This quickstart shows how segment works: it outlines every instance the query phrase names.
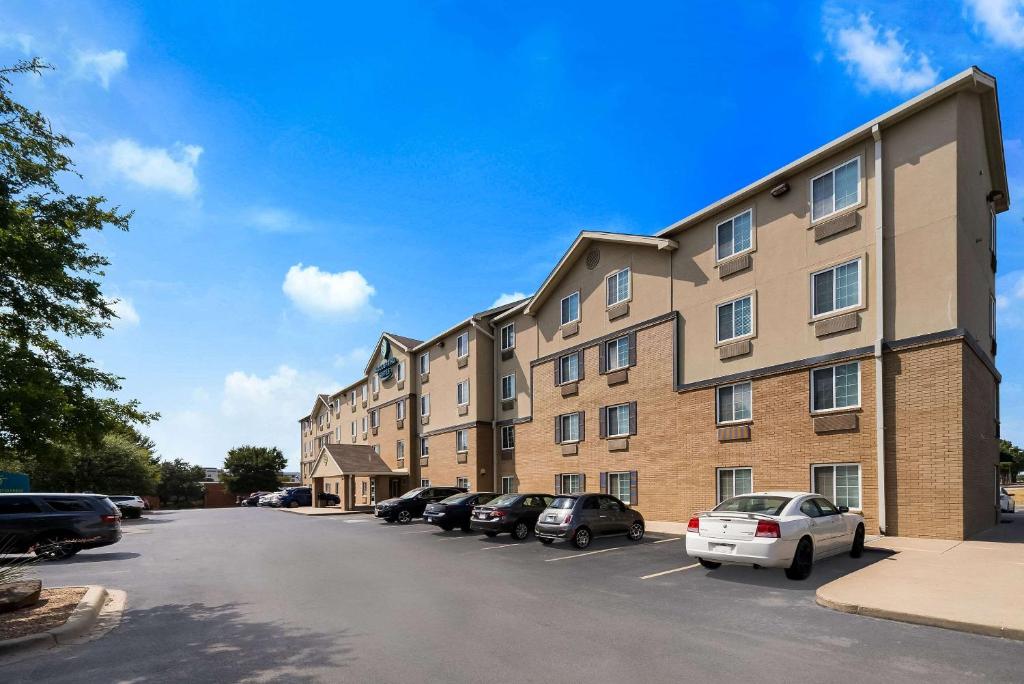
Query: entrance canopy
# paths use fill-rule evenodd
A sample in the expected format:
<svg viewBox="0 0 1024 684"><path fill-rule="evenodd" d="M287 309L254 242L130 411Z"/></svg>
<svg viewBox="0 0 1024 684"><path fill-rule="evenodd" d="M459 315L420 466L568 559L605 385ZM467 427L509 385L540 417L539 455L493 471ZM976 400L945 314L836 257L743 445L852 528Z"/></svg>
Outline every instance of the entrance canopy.
<svg viewBox="0 0 1024 684"><path fill-rule="evenodd" d="M335 444L324 445L312 470L311 477L315 478L345 476L372 476L383 475L408 476L408 470L393 470L387 465L371 446L367 445Z"/></svg>

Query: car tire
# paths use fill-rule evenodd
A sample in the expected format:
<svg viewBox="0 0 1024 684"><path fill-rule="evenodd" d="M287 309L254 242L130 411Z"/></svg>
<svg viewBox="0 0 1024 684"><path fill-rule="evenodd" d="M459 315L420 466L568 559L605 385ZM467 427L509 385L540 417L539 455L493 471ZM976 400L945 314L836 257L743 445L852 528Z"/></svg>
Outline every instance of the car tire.
<svg viewBox="0 0 1024 684"><path fill-rule="evenodd" d="M461 525L461 530L464 532L472 532L472 529L470 523L466 522Z"/></svg>
<svg viewBox="0 0 1024 684"><path fill-rule="evenodd" d="M635 521L630 527L627 536L631 541L639 542L643 539L645 532L645 528L643 523L639 521Z"/></svg>
<svg viewBox="0 0 1024 684"><path fill-rule="evenodd" d="M519 541L525 540L529 536L530 530L529 524L526 522L521 520L516 522L513 526L511 533L512 539Z"/></svg>
<svg viewBox="0 0 1024 684"><path fill-rule="evenodd" d="M538 537L538 539L541 543L545 545L549 545L553 543L554 540L549 538L542 538Z"/></svg>
<svg viewBox="0 0 1024 684"><path fill-rule="evenodd" d="M863 554L865 538L865 529L863 525L858 525L854 537L850 552L850 556L853 558L860 558Z"/></svg>
<svg viewBox="0 0 1024 684"><path fill-rule="evenodd" d="M487 531L486 530L485 535L490 538L496 537L498 533L494 531Z"/></svg>
<svg viewBox="0 0 1024 684"><path fill-rule="evenodd" d="M65 560L74 556L82 549L73 543L77 540L73 534L61 534L59 535L48 535L40 539L36 544L34 550L34 554L43 561L52 561Z"/></svg>
<svg viewBox="0 0 1024 684"><path fill-rule="evenodd" d="M720 568L722 564L719 562L707 560L700 558L698 560L701 566L705 568L710 570L714 570Z"/></svg>
<svg viewBox="0 0 1024 684"><path fill-rule="evenodd" d="M798 543L791 565L785 571L786 577L792 580L803 580L810 576L813 566L813 543L809 537L803 537Z"/></svg>
<svg viewBox="0 0 1024 684"><path fill-rule="evenodd" d="M292 501L288 503L287 507L290 508L295 508L299 507L299 503L296 501Z"/></svg>
<svg viewBox="0 0 1024 684"><path fill-rule="evenodd" d="M412 520L412 516L410 512L406 510L402 510L404 511L400 511L397 517L397 522L401 524L409 524Z"/></svg>
<svg viewBox="0 0 1024 684"><path fill-rule="evenodd" d="M572 536L572 542L575 547L579 549L584 549L588 547L592 540L592 534L588 527L579 527Z"/></svg>
<svg viewBox="0 0 1024 684"><path fill-rule="evenodd" d="M454 528L453 524L447 523L443 523L445 524L440 524L439 526L443 531L448 532L452 531Z"/></svg>

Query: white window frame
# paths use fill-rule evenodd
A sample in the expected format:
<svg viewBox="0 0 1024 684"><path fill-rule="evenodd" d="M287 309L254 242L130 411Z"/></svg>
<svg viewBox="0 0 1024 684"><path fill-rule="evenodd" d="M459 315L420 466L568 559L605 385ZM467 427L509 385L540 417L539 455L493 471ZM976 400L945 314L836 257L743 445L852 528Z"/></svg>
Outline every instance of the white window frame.
<svg viewBox="0 0 1024 684"><path fill-rule="evenodd" d="M457 358L461 359L469 356L469 333L466 331L457 336L456 341Z"/></svg>
<svg viewBox="0 0 1024 684"><path fill-rule="evenodd" d="M469 490L469 478L465 476L457 476L455 486Z"/></svg>
<svg viewBox="0 0 1024 684"><path fill-rule="evenodd" d="M630 471L615 471L607 473L607 481L606 485L608 494L617 498L627 505L632 505L631 497L632 481L632 477ZM613 492L612 483L613 478L620 482L624 479L626 484L625 490L626 495L621 497L621 486Z"/></svg>
<svg viewBox="0 0 1024 684"><path fill-rule="evenodd" d="M396 445L396 462L400 466L404 464L405 456L405 444L404 440L397 440Z"/></svg>
<svg viewBox="0 0 1024 684"><path fill-rule="evenodd" d="M429 352L421 353L418 359L418 364L419 374L421 375L429 373L430 361Z"/></svg>
<svg viewBox="0 0 1024 684"><path fill-rule="evenodd" d="M515 326L514 321L501 327L499 336L500 344L500 350L505 351L510 350L515 348Z"/></svg>
<svg viewBox="0 0 1024 684"><path fill-rule="evenodd" d="M716 505L724 501L721 490L721 474L724 472L731 472L733 479L733 492L732 496L738 496L742 494L750 493L754 491L753 468L748 466L740 466L736 467L728 467L716 468ZM737 494L735 490L735 476L737 471L745 471L750 471L750 492L744 492Z"/></svg>
<svg viewBox="0 0 1024 684"><path fill-rule="evenodd" d="M371 409L370 414L370 428L379 428L379 413L377 409Z"/></svg>
<svg viewBox="0 0 1024 684"><path fill-rule="evenodd" d="M405 361L401 361L396 364L395 378L397 382L402 382L405 378Z"/></svg>
<svg viewBox="0 0 1024 684"><path fill-rule="evenodd" d="M864 180L860 154L834 166L826 171L811 178L809 182L809 209L812 225L841 213L853 210L861 205L863 201L863 191L862 187ZM854 202L840 209L835 209L835 184L834 173L851 163L856 163L857 169L857 196ZM814 216L814 182L819 179L833 173L832 194L832 210L820 216Z"/></svg>
<svg viewBox="0 0 1024 684"><path fill-rule="evenodd" d="M405 416L405 399L401 399L396 402L396 420L404 420Z"/></svg>
<svg viewBox="0 0 1024 684"><path fill-rule="evenodd" d="M351 421L351 436L354 437L357 435L357 421Z"/></svg>
<svg viewBox="0 0 1024 684"><path fill-rule="evenodd" d="M573 353L559 357L558 361L559 367L559 377L561 385L562 384L579 381L579 353ZM573 365L573 360L575 360L575 377L571 378L567 377L566 368L563 364L563 362L571 366Z"/></svg>
<svg viewBox="0 0 1024 684"><path fill-rule="evenodd" d="M501 494L510 493L516 493L515 476L501 476Z"/></svg>
<svg viewBox="0 0 1024 684"><path fill-rule="evenodd" d="M560 300L560 325L564 326L570 323L580 321L581 309L580 293L578 290L570 294ZM564 319L563 303L573 298L575 298L576 302L576 314L575 318Z"/></svg>
<svg viewBox="0 0 1024 684"><path fill-rule="evenodd" d="M862 308L864 300L864 277L863 256L857 256L815 271L810 274L809 284L810 294L810 308L811 320L817 320L834 316L846 312ZM823 313L815 313L815 277L823 273L836 270L852 263L856 263L858 280L857 295L857 303L841 308L835 308ZM832 304L834 308L836 301L836 278L833 272L832 285Z"/></svg>
<svg viewBox="0 0 1024 684"><path fill-rule="evenodd" d="M835 472L835 467L855 467L857 470L858 488L858 497L859 505L856 507L849 507L851 511L863 511L863 470L860 463L843 462L838 463L822 463L812 464L810 470L810 486L809 491L822 496L826 498L837 507L842 504L837 503L835 490L837 480ZM833 486L833 491L829 493L815 491L815 471L819 468L832 468L833 472L832 478Z"/></svg>
<svg viewBox="0 0 1024 684"><path fill-rule="evenodd" d="M459 453L467 453L469 449L468 438L468 430L464 429L459 429L455 431L456 433L456 451Z"/></svg>
<svg viewBox="0 0 1024 684"><path fill-rule="evenodd" d="M514 450L515 446L515 425L506 425L501 427L500 438L500 446L501 450Z"/></svg>
<svg viewBox="0 0 1024 684"><path fill-rule="evenodd" d="M721 263L737 256L753 251L755 247L755 232L753 208L751 207L732 216L718 223L715 227L715 248L716 263ZM750 216L750 233L749 246L743 250L735 251L735 221L748 213ZM720 255L719 242L719 229L726 224L731 224L731 233L732 237L733 251L725 255Z"/></svg>
<svg viewBox="0 0 1024 684"><path fill-rule="evenodd" d="M605 279L606 308L611 308L622 303L631 301L632 297L631 276L631 267L625 267L609 274ZM611 302L609 290L609 281L613 278L617 280L622 273L626 274L626 296ZM616 281L616 297L618 297L618 284Z"/></svg>
<svg viewBox="0 0 1024 684"><path fill-rule="evenodd" d="M716 424L723 425L752 422L753 418L753 395L752 382L748 380L743 382L729 384L716 387L715 399ZM742 386L749 386L750 408L750 416L741 418L735 418L735 403L736 389ZM725 419L721 414L721 410L720 392L725 389L733 389L733 418Z"/></svg>
<svg viewBox="0 0 1024 684"><path fill-rule="evenodd" d="M458 382L456 386L456 400L458 406L467 406L470 400L469 391L469 379L465 379ZM460 393L465 396L460 397Z"/></svg>
<svg viewBox="0 0 1024 684"><path fill-rule="evenodd" d="M579 412L573 412L571 413L562 414L559 416L561 444L573 444L579 442ZM567 439L566 420L570 426L573 424L572 418L575 418L575 438Z"/></svg>
<svg viewBox="0 0 1024 684"><path fill-rule="evenodd" d="M605 348L605 354L606 372L609 372L629 367L629 336L627 335L604 342ZM612 365L611 345L616 344L616 351L620 344L624 344L627 352L626 357L626 362L622 365ZM615 354L615 363L618 363L618 354Z"/></svg>
<svg viewBox="0 0 1024 684"><path fill-rule="evenodd" d="M429 457L429 437L420 437L420 457Z"/></svg>
<svg viewBox="0 0 1024 684"><path fill-rule="evenodd" d="M361 395L361 400L366 403L368 396L368 388L366 384L365 384L360 387Z"/></svg>
<svg viewBox="0 0 1024 684"><path fill-rule="evenodd" d="M515 387L515 374L510 374L501 377L500 384L500 399L503 401L509 401L514 400L516 392ZM507 397L505 392L507 379L509 382L510 393Z"/></svg>
<svg viewBox="0 0 1024 684"><path fill-rule="evenodd" d="M630 405L626 403L608 406L604 408L605 412L606 437L611 438L624 437L629 436L630 432L629 417L629 409ZM612 432L612 422L611 418L613 409L615 409L617 415L619 411L625 410L625 432ZM616 431L620 426L617 420L616 421Z"/></svg>
<svg viewBox="0 0 1024 684"><path fill-rule="evenodd" d="M420 483L420 487L429 487L430 485L430 480L427 478L421 478Z"/></svg>
<svg viewBox="0 0 1024 684"><path fill-rule="evenodd" d="M430 415L430 394L423 394L420 398L420 417L426 417Z"/></svg>
<svg viewBox="0 0 1024 684"><path fill-rule="evenodd" d="M379 393L380 387L380 379L378 375L374 373L371 378L372 390L375 393Z"/></svg>
<svg viewBox="0 0 1024 684"><path fill-rule="evenodd" d="M821 414L842 411L848 411L861 408L862 402L862 368L859 360L855 360L826 366L822 366L810 369L809 373L810 393L810 412L813 414ZM851 405L839 407L835 407L835 369L842 366L850 365L854 363L857 367L857 401L855 405ZM815 392L814 373L817 371L827 370L832 369L833 395L833 407L825 409L815 409Z"/></svg>
<svg viewBox="0 0 1024 684"><path fill-rule="evenodd" d="M756 295L752 292L715 305L716 344L720 345L739 340L753 338L756 334ZM750 311L751 315L750 332L739 335L735 334L736 323L735 310L735 304L747 299L750 299ZM733 305L733 328L734 336L727 338L722 338L721 336L719 312L721 307Z"/></svg>
<svg viewBox="0 0 1024 684"><path fill-rule="evenodd" d="M560 479L560 494L571 494L582 493L580 473L562 473L559 475ZM567 481L570 485L567 489L566 485ZM571 486L573 484L576 486Z"/></svg>
<svg viewBox="0 0 1024 684"><path fill-rule="evenodd" d="M361 419L361 431L364 436L368 431L368 416L364 415Z"/></svg>
<svg viewBox="0 0 1024 684"><path fill-rule="evenodd" d="M355 408L357 401L357 394L356 390L352 389L350 393L350 405Z"/></svg>

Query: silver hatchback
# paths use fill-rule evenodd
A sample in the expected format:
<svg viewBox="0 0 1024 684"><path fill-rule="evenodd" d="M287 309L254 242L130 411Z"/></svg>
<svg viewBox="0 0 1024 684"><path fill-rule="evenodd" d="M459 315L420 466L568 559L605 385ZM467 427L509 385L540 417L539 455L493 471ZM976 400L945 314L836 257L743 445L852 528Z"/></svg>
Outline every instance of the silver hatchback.
<svg viewBox="0 0 1024 684"><path fill-rule="evenodd" d="M542 543L549 544L557 539L570 540L578 549L586 548L595 536L611 534L625 534L631 541L639 541L644 537L645 527L643 516L614 496L603 494L584 494L559 495L540 515L534 533Z"/></svg>

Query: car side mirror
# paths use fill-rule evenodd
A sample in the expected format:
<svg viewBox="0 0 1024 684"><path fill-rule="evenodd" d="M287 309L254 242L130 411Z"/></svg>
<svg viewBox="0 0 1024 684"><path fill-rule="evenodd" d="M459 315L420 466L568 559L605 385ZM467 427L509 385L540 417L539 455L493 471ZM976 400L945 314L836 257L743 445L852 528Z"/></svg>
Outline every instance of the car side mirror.
<svg viewBox="0 0 1024 684"><path fill-rule="evenodd" d="M840 513L846 513L850 511L849 507L845 506L838 506L838 509Z"/></svg>

